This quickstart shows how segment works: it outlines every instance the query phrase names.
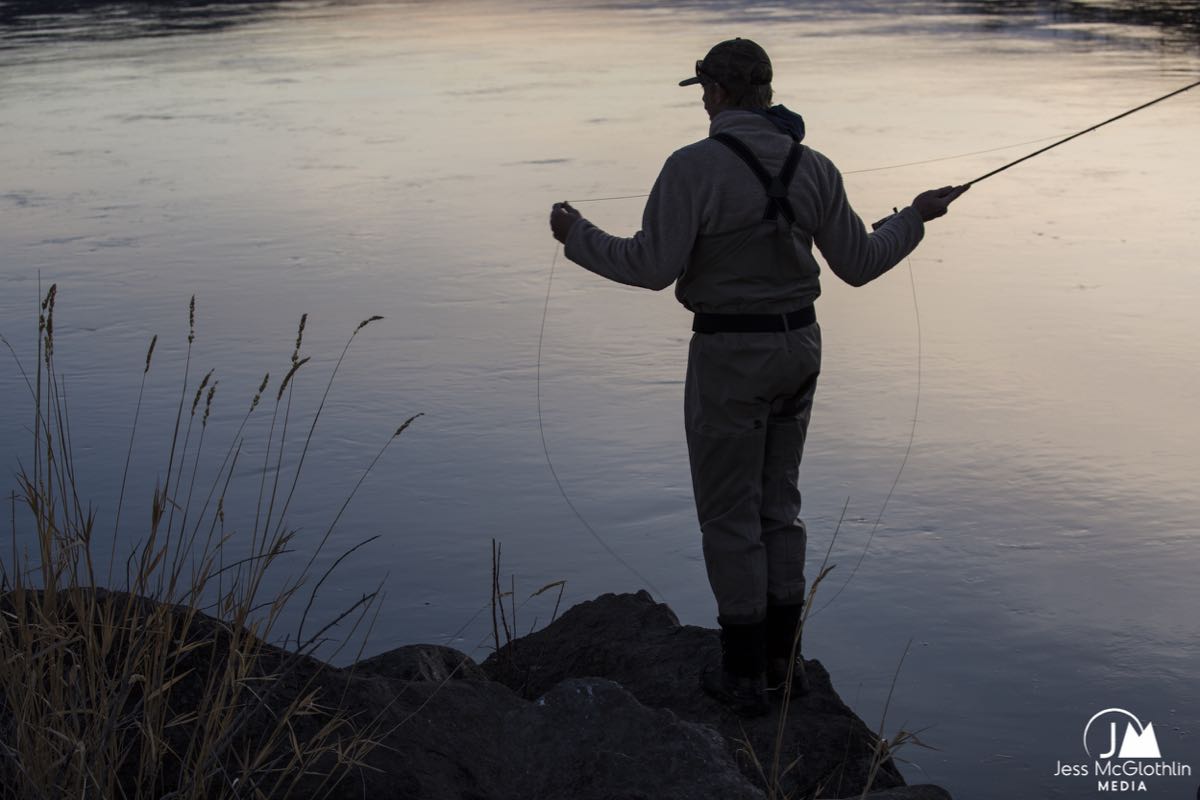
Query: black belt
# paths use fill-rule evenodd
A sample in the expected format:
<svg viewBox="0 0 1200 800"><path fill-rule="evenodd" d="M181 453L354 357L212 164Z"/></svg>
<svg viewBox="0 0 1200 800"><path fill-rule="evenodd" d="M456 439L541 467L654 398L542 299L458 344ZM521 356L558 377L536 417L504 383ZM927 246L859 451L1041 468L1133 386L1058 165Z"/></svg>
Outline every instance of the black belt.
<svg viewBox="0 0 1200 800"><path fill-rule="evenodd" d="M782 332L805 327L812 324L816 321L814 306L810 305L795 311L784 314L747 314L695 313L692 330L698 333L747 332Z"/></svg>

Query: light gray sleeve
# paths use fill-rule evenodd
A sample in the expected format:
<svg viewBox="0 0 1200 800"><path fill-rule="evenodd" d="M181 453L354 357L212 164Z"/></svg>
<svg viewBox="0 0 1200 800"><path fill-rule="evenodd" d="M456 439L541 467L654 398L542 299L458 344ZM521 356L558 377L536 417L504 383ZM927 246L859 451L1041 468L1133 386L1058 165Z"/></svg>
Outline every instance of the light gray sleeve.
<svg viewBox="0 0 1200 800"><path fill-rule="evenodd" d="M814 241L832 270L841 279L854 286L862 286L890 270L916 248L924 234L924 224L915 208L906 207L895 214L873 233L868 233L863 222L850 206L846 197L841 174L829 163L827 177L829 190L828 201L820 228L814 235Z"/></svg>
<svg viewBox="0 0 1200 800"><path fill-rule="evenodd" d="M623 284L655 290L667 288L681 275L686 267L700 224L698 202L677 157L673 154L664 165L652 189L643 212L642 229L630 238L612 236L586 220L580 220L572 227L565 245L565 256L577 264L601 276Z"/></svg>

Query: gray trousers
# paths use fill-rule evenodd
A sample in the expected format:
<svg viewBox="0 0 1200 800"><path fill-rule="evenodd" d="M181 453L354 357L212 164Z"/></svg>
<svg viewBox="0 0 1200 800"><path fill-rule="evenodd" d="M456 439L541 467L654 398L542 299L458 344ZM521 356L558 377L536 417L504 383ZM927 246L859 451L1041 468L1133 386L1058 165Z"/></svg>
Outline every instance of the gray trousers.
<svg viewBox="0 0 1200 800"><path fill-rule="evenodd" d="M782 333L736 333L692 334L685 389L685 422L695 502L701 530L706 567L721 624L750 624L765 618L767 603L802 603L805 591L804 571L807 533L800 515L799 469L820 366L821 336L818 324Z"/></svg>

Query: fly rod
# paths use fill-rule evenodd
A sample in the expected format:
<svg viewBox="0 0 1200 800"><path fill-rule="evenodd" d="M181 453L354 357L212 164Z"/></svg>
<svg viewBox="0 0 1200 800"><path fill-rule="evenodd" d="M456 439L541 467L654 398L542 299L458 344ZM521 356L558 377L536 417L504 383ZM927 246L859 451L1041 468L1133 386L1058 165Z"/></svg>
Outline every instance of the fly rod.
<svg viewBox="0 0 1200 800"><path fill-rule="evenodd" d="M1060 140L991 171L965 184L968 187L1043 153L1055 148L1078 137L1090 132L1170 98L1188 91L1200 85L1200 80L1190 84L1110 118L1093 126L1070 135Z"/></svg>

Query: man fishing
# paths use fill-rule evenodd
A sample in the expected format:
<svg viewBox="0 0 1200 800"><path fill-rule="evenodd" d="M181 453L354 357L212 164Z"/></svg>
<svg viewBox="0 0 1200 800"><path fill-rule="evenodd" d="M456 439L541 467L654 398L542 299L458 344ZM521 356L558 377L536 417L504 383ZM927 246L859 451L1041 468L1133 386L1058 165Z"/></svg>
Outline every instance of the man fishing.
<svg viewBox="0 0 1200 800"><path fill-rule="evenodd" d="M801 658L794 647L805 595L806 528L800 517L799 467L820 367L821 335L812 305L820 293L814 243L836 276L856 287L875 279L904 259L923 238L925 222L942 216L967 186L928 190L869 233L847 201L840 173L825 156L801 144L805 133L802 117L772 102L772 67L766 52L751 40L735 39L716 44L680 86L700 84L710 123L709 137L676 151L667 160L649 195L640 231L631 238L614 237L597 228L566 203L554 204L549 225L570 260L597 274L623 284L661 290L674 283L677 300L695 314L685 387L685 425L694 494L708 578L717 603L722 647L721 663L704 670L702 688L738 713L757 716L769 710L767 690L781 689L791 672L793 694L808 691Z"/></svg>

